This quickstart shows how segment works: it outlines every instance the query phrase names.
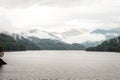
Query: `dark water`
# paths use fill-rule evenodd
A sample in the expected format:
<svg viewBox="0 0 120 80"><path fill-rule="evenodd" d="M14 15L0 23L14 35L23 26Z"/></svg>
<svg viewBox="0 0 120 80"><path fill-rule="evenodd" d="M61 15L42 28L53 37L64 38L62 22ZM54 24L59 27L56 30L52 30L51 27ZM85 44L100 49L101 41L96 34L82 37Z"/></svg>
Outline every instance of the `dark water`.
<svg viewBox="0 0 120 80"><path fill-rule="evenodd" d="M120 53L99 52L94 52L76 51L27 51L23 52L6 52L3 58L8 64L1 67L0 68L0 80L120 80Z"/></svg>

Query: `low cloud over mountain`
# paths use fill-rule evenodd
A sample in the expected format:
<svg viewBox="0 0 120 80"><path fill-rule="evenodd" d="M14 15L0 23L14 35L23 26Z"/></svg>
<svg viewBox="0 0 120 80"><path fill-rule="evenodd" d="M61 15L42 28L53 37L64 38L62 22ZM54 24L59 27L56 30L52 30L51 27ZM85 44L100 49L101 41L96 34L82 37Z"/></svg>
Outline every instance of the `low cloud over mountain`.
<svg viewBox="0 0 120 80"><path fill-rule="evenodd" d="M6 31L14 33L24 33L27 29L28 33L27 31L24 35L31 36L35 36L41 38L48 38L57 39L70 43L75 43L73 42L82 43L88 41L100 41L114 37L119 35L119 33L115 33L118 31L112 32L114 28L119 28L120 26L120 0L73 0L0 0L0 31ZM106 32L105 33L105 34L102 33ZM35 30L38 29L40 30ZM100 29L102 30L97 30ZM112 30L107 30L110 29ZM29 31L30 29L30 33Z"/></svg>
<svg viewBox="0 0 120 80"><path fill-rule="evenodd" d="M67 43L78 43L93 42L98 42L103 41L107 39L110 39L116 37L120 35L120 32L118 30L114 30L114 32L111 28L111 30L100 29L96 29L92 31L87 30L83 29L79 29L79 30L74 29L64 32L60 33L54 32L49 32L38 29L33 29L22 33L22 35L26 36L27 38L28 36L33 37L31 36L37 37L41 39L53 39L63 41Z"/></svg>

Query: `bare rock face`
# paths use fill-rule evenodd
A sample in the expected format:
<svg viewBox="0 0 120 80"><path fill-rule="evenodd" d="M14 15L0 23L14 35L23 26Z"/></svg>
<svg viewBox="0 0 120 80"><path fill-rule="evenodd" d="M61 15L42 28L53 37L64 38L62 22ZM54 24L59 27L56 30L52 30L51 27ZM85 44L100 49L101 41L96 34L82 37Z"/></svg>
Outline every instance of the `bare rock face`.
<svg viewBox="0 0 120 80"><path fill-rule="evenodd" d="M7 64L8 63L4 62L0 57L0 66Z"/></svg>

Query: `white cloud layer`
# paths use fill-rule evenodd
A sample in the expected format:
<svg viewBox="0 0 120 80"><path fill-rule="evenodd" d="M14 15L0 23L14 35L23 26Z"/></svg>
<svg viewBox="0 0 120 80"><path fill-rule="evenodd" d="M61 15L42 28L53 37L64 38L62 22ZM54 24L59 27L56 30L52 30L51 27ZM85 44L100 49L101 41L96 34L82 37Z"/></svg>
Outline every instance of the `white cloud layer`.
<svg viewBox="0 0 120 80"><path fill-rule="evenodd" d="M92 30L98 28L104 28L108 29L120 27L120 0L0 0L0 31L5 30L13 32L18 32L31 28L39 28L46 31L53 32L63 32L68 31L72 29L83 29ZM87 39L83 39L85 40L89 39L90 34L86 34L82 36L86 36ZM100 39L100 40L105 38L101 35L99 35ZM95 33L90 36L96 37ZM81 38L80 36L79 40ZM72 40L74 40L73 38Z"/></svg>
<svg viewBox="0 0 120 80"><path fill-rule="evenodd" d="M108 28L119 27L120 25L120 4L119 6L120 2L119 0L80 0L43 0L45 1L41 0L0 0L0 15L2 17L1 20L5 17L9 18L7 19L9 20L5 23L0 22L2 23L0 24L9 24L9 23L13 26L21 28L29 28L29 26L35 27L36 25L44 29L48 29L49 26L50 31L55 31L59 29L61 31L65 31L61 28L64 28L68 30L74 28L84 28L88 29L93 28ZM5 15L3 16L2 15Z"/></svg>
<svg viewBox="0 0 120 80"><path fill-rule="evenodd" d="M63 42L64 41L68 43L83 43L89 41L95 42L96 41L102 41L106 39L104 35L100 34L93 34L88 33L84 34L81 35L77 36L76 36L65 38L63 38Z"/></svg>

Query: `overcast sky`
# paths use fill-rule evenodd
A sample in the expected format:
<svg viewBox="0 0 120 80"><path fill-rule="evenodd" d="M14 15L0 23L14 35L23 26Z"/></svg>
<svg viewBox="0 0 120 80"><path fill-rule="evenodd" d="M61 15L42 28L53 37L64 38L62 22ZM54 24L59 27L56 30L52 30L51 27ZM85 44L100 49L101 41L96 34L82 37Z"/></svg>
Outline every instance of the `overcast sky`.
<svg viewBox="0 0 120 80"><path fill-rule="evenodd" d="M67 31L71 29L86 29L90 30L98 28L103 28L108 29L113 28L120 27L120 0L0 0L0 30L3 30L16 31L16 32L24 30L31 28L39 28L43 30L55 32L62 32Z"/></svg>

